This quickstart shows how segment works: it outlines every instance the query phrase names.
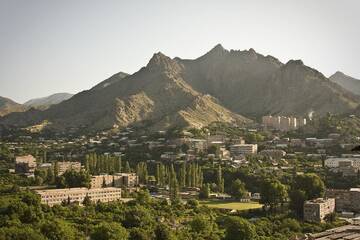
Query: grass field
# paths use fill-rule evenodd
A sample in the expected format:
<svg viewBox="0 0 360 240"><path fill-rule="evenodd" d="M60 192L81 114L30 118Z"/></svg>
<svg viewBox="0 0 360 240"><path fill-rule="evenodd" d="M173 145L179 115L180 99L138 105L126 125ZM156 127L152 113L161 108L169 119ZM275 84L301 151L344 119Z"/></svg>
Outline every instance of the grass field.
<svg viewBox="0 0 360 240"><path fill-rule="evenodd" d="M256 202L251 202L245 203L239 202L221 201L216 200L214 201L201 201L200 203L201 205L205 205L211 208L227 209L232 210L244 210L261 208L262 206L262 205Z"/></svg>

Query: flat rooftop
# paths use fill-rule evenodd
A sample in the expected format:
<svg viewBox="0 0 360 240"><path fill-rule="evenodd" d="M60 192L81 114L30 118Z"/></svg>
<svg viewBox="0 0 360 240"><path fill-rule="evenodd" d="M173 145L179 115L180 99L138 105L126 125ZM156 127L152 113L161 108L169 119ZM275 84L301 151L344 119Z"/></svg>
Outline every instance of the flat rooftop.
<svg viewBox="0 0 360 240"><path fill-rule="evenodd" d="M341 227L330 229L326 231L319 233L314 234L310 234L308 239L315 240L359 240L360 238L360 225L347 225Z"/></svg>

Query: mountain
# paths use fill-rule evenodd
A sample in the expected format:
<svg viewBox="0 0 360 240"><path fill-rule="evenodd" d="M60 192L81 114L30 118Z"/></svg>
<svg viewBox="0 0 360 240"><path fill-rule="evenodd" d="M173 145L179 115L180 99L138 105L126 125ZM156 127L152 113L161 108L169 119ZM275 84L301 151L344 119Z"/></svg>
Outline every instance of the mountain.
<svg viewBox="0 0 360 240"><path fill-rule="evenodd" d="M51 122L51 127L56 128L87 126L92 129L103 129L115 127L140 126L156 130L178 127L194 127L199 128L216 121L240 124L251 121L246 118L230 111L222 106L217 99L209 95L200 93L193 89L181 76L184 69L182 65L161 53L156 53L151 59L147 65L132 75L116 74L89 90L78 93L68 100L42 111L32 109L24 114L12 114L0 119L1 124L22 127L38 124L46 120Z"/></svg>
<svg viewBox="0 0 360 240"><path fill-rule="evenodd" d="M40 98L32 99L24 103L24 106L28 107L28 108L45 109L49 108L51 105L58 104L63 101L67 100L73 96L73 94L67 93L57 93L46 97Z"/></svg>
<svg viewBox="0 0 360 240"><path fill-rule="evenodd" d="M245 116L258 117L269 114L281 114L306 115L310 112L314 112L321 115L327 112L341 113L350 111L358 106L360 101L359 97L330 81L322 74L316 70L304 65L301 60L290 60L288 63L284 64L274 57L261 55L252 49L242 51L228 50L224 49L221 45L217 45L210 51L203 56L193 60L185 60L178 58L175 59L184 66L183 79L196 90L204 94L209 94L219 99L222 104L233 112L239 113Z"/></svg>
<svg viewBox="0 0 360 240"><path fill-rule="evenodd" d="M221 45L217 45L206 54L194 60L177 58L171 59L160 52L153 55L148 64L137 72L131 75L120 72L114 75L90 89L77 94L68 100L52 106L43 111L32 109L24 113L12 113L0 119L0 124L7 126L17 126L22 127L38 125L46 120L46 125L55 128L78 127L86 127L90 129L103 129L117 127L140 126L155 130L177 127L201 127L215 121L242 124L250 121L247 117L256 118L269 114L287 114L304 116L312 112L319 115L323 115L328 112L337 113L347 113L359 109L360 97L331 81L318 71L305 65L301 60L291 60L284 64L274 57L261 55L252 49L241 51L224 49Z"/></svg>
<svg viewBox="0 0 360 240"><path fill-rule="evenodd" d="M2 97L0 97L0 117L8 114L14 112L20 112L25 111L25 109L21 104L17 103L10 99Z"/></svg>
<svg viewBox="0 0 360 240"><path fill-rule="evenodd" d="M358 79L356 79L346 75L343 73L339 71L336 72L336 73L329 77L330 81L334 82L338 84L349 91L355 94L360 95L360 80Z"/></svg>
<svg viewBox="0 0 360 240"><path fill-rule="evenodd" d="M108 87L109 86L120 81L126 77L130 75L128 74L123 72L119 72L113 75L109 78L101 82L92 88L93 90L97 90Z"/></svg>

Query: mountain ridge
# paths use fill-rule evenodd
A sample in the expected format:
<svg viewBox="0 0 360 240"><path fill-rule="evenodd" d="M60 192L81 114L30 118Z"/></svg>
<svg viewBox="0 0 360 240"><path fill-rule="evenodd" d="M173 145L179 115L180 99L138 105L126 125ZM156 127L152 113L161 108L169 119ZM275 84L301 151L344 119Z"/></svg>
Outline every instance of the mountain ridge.
<svg viewBox="0 0 360 240"><path fill-rule="evenodd" d="M322 115L328 112L339 113L350 112L359 107L360 97L348 91L337 84L332 82L317 70L307 66L300 60L290 60L284 64L274 57L257 53L254 49L244 50L227 50L218 44L208 52L195 59L183 59L176 57L172 59L160 52L154 54L145 67L130 75L121 72L114 75L88 90L82 91L71 98L44 111L29 111L25 113L11 114L0 119L0 124L23 126L46 120L51 122L51 127L58 128L86 126L91 129L122 128L132 126L146 127L155 130L177 127L194 127L199 128L216 121L221 121L237 124L244 124L251 121L247 117L255 118L269 114L283 114L299 116L304 116L311 112Z"/></svg>
<svg viewBox="0 0 360 240"><path fill-rule="evenodd" d="M328 78L331 79L329 80L338 84L349 91L355 94L360 95L360 80L347 75L339 71L338 71Z"/></svg>
<svg viewBox="0 0 360 240"><path fill-rule="evenodd" d="M26 108L20 104L8 98L0 96L0 117L4 116L13 112L22 112L26 110Z"/></svg>
<svg viewBox="0 0 360 240"><path fill-rule="evenodd" d="M58 104L62 102L63 101L67 100L73 96L75 94L65 93L56 93L45 97L38 98L32 99L24 103L23 105L29 108L34 108L44 110L48 108L52 105Z"/></svg>

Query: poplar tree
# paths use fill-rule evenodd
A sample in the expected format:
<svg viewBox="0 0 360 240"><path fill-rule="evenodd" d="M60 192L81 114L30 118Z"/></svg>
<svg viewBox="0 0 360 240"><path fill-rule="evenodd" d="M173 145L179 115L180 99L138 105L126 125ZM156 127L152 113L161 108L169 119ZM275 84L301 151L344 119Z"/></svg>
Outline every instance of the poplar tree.
<svg viewBox="0 0 360 240"><path fill-rule="evenodd" d="M222 176L222 169L220 164L219 163L217 174L217 183L218 191L222 193L224 192L224 180Z"/></svg>
<svg viewBox="0 0 360 240"><path fill-rule="evenodd" d="M179 184L181 188L184 188L186 185L186 164L184 161L181 165L180 169L179 180Z"/></svg>
<svg viewBox="0 0 360 240"><path fill-rule="evenodd" d="M170 175L169 184L169 189L170 199L172 202L176 202L178 199L178 183L176 173L173 165L171 165L170 172L169 177Z"/></svg>

